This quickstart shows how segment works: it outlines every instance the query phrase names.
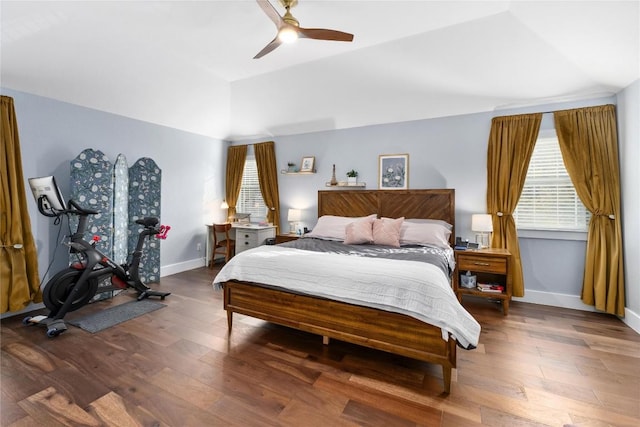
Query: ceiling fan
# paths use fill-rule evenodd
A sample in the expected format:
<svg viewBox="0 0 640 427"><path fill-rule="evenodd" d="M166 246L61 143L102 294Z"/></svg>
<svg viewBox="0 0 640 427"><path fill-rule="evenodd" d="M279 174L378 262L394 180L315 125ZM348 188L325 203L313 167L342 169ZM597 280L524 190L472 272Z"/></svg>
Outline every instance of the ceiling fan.
<svg viewBox="0 0 640 427"><path fill-rule="evenodd" d="M307 38L321 40L339 41L352 42L354 35L339 31L327 29L303 28L299 26L299 21L290 13L290 9L298 4L298 0L278 0L286 9L284 16L280 16L269 0L256 0L265 13L275 24L278 30L278 35L256 55L254 59L260 58L274 50L283 43L290 43L294 41L298 38Z"/></svg>

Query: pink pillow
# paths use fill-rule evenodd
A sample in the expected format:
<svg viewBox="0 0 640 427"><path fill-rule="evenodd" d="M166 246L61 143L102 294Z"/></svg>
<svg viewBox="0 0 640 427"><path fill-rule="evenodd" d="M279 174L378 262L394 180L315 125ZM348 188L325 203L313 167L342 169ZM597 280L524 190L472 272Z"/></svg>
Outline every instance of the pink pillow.
<svg viewBox="0 0 640 427"><path fill-rule="evenodd" d="M325 240L344 241L346 232L346 226L355 221L367 218L371 218L373 219L377 218L377 214L372 214L365 217L348 217L325 215L320 217L312 231L306 234L305 237L311 237Z"/></svg>
<svg viewBox="0 0 640 427"><path fill-rule="evenodd" d="M373 224L373 243L379 245L387 245L396 247L400 247L400 230L404 221L404 217L394 219L384 218L375 220Z"/></svg>
<svg viewBox="0 0 640 427"><path fill-rule="evenodd" d="M369 244L373 242L373 232L372 225L375 219L371 217L366 217L366 218L355 221L346 226L346 235L344 244L351 244L355 245L364 244Z"/></svg>

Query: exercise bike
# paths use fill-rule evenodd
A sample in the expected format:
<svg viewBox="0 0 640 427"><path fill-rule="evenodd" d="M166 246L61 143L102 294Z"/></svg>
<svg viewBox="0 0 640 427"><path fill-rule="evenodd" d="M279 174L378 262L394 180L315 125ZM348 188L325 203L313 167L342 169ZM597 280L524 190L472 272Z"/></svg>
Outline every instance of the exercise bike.
<svg viewBox="0 0 640 427"><path fill-rule="evenodd" d="M138 292L137 301L150 297L160 297L162 301L171 293L152 290L139 278L139 266L143 253L144 242L147 237L165 239L170 226L158 226L159 220L154 217L146 217L135 222L143 227L139 234L137 244L130 263L119 265L95 247L100 238L96 235L90 242L84 239L88 216L98 214L96 210L86 209L69 199L70 208L59 210L53 209L45 196L39 196L38 201L38 210L45 216L59 218L63 215L78 215L78 223L76 232L72 234L67 244L70 248L70 252L78 254L78 261L54 275L46 284L43 290L44 305L51 311L48 316L25 317L22 324L29 325L39 324L47 327L46 335L51 338L55 337L66 331L67 327L63 319L68 312L74 311L89 303L100 288L100 293L112 290L131 288ZM98 286L110 279L111 286Z"/></svg>

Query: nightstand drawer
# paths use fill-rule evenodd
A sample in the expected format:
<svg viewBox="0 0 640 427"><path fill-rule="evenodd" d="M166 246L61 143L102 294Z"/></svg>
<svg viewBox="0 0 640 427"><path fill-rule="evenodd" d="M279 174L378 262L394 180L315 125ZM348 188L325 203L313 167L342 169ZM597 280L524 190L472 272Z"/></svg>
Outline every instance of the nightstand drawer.
<svg viewBox="0 0 640 427"><path fill-rule="evenodd" d="M475 256L472 254L458 254L458 267L459 271L473 271L486 272L498 274L507 274L507 261L504 257L498 258L493 258L479 255Z"/></svg>

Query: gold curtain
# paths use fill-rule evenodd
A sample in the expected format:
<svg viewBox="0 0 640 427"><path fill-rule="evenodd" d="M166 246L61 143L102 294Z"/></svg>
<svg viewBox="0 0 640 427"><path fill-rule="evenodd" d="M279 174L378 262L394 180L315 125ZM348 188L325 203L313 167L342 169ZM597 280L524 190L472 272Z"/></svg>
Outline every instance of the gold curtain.
<svg viewBox="0 0 640 427"><path fill-rule="evenodd" d="M38 268L37 252L31 229L30 217L27 208L17 122L12 98L5 96L1 96L1 104L0 115L1 127L0 138L2 147L0 151L0 274L1 293L0 298L1 312L14 311L19 311L31 303L37 303L42 301Z"/></svg>
<svg viewBox="0 0 640 427"><path fill-rule="evenodd" d="M524 283L516 225L512 215L516 207L522 191L532 153L536 142L542 118L542 113L501 117L493 118L488 145L487 172L487 208L493 219L493 236L491 246L497 248L506 248L512 255L511 265L512 279L512 292L515 297L524 297Z"/></svg>
<svg viewBox="0 0 640 427"><path fill-rule="evenodd" d="M254 145L255 155L261 192L265 203L268 209L267 221L275 225L277 235L279 230L279 220L280 216L277 168L275 153L274 142L270 141L261 143Z"/></svg>
<svg viewBox="0 0 640 427"><path fill-rule="evenodd" d="M228 219L235 215L236 211L236 205L241 188L243 172L247 153L247 145L238 145L228 147L226 171L226 188L225 193L226 201L229 207L228 212Z"/></svg>
<svg viewBox="0 0 640 427"><path fill-rule="evenodd" d="M608 313L624 317L625 294L623 268L623 251L621 227L619 164L615 108L612 104L592 107L554 112L554 119L564 163L578 195L585 206L592 214L588 232L582 295L583 302Z"/></svg>

